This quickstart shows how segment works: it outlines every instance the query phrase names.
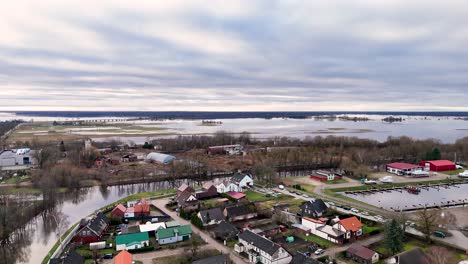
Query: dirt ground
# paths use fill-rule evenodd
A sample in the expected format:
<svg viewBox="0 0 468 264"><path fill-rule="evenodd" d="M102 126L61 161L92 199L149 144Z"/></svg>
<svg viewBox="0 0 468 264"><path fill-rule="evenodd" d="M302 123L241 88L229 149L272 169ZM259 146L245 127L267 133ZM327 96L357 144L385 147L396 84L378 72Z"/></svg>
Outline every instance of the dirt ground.
<svg viewBox="0 0 468 264"><path fill-rule="evenodd" d="M443 210L446 211L447 211L451 213L456 217L457 221L456 225L463 227L468 227L468 207L463 207L465 208L459 207L461 208L454 208Z"/></svg>

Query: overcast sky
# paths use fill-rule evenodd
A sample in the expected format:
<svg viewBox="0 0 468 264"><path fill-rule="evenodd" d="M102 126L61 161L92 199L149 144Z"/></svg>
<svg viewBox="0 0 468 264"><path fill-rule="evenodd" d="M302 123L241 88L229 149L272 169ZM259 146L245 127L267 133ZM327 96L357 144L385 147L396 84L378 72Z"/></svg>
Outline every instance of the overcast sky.
<svg viewBox="0 0 468 264"><path fill-rule="evenodd" d="M86 0L40 0L28 1L17 0L2 2L0 13L0 110L112 110L283 111L312 111L335 110L374 111L380 110L399 111L468 111L468 1L399 0L287 1L228 1L130 0L126 1Z"/></svg>

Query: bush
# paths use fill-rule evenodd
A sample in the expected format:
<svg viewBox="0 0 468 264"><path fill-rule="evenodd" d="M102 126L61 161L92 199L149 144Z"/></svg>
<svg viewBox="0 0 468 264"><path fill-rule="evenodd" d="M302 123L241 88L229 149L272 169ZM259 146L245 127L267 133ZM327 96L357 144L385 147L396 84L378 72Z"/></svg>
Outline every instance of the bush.
<svg viewBox="0 0 468 264"><path fill-rule="evenodd" d="M154 251L155 247L154 249L154 246L147 246L149 247L145 247L136 249L127 250L131 253L141 253L145 252Z"/></svg>
<svg viewBox="0 0 468 264"><path fill-rule="evenodd" d="M191 218L191 223L197 227L201 229L203 228L203 224L201 220L196 213L192 213Z"/></svg>

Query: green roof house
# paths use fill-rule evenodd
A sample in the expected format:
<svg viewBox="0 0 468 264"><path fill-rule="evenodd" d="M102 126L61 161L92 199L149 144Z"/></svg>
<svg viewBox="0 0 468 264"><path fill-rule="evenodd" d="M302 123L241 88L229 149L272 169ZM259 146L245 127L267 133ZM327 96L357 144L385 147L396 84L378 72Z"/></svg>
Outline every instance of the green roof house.
<svg viewBox="0 0 468 264"><path fill-rule="evenodd" d="M123 250L127 250L136 249L149 246L149 237L148 232L140 232L142 233L137 233L118 235L116 238L116 250L118 251Z"/></svg>
<svg viewBox="0 0 468 264"><path fill-rule="evenodd" d="M157 231L157 235L158 243L161 245L179 242L180 241L185 241L190 239L192 235L191 225L185 225L183 226L173 227L164 229L160 229Z"/></svg>

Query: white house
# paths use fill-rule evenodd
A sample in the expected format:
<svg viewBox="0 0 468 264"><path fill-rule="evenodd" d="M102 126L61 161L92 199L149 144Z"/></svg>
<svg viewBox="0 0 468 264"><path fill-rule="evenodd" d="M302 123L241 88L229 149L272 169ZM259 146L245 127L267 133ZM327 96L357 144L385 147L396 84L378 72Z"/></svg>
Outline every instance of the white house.
<svg viewBox="0 0 468 264"><path fill-rule="evenodd" d="M239 186L239 185L230 181L223 181L216 184L215 185L216 188L218 193L224 193L232 191L235 192L242 192L242 190Z"/></svg>
<svg viewBox="0 0 468 264"><path fill-rule="evenodd" d="M281 246L266 238L257 234L256 234L249 230L245 230L245 231L238 235L239 239L239 243L235 244L235 250L238 254L244 252L248 257L248 261L251 263L276 264L287 264L291 262L292 256L283 248Z"/></svg>
<svg viewBox="0 0 468 264"><path fill-rule="evenodd" d="M141 248L150 246L149 245L149 236L148 232L139 232L141 233L137 233L118 235L116 238L116 249L117 251L124 250L128 250Z"/></svg>
<svg viewBox="0 0 468 264"><path fill-rule="evenodd" d="M154 223L148 222L148 223L141 225L139 225L140 232L154 232L160 229L161 228L166 228L166 226L164 222L160 223Z"/></svg>
<svg viewBox="0 0 468 264"><path fill-rule="evenodd" d="M230 182L236 184L240 189L248 188L252 187L254 183L252 177L249 175L248 174L236 173L235 175L231 177Z"/></svg>
<svg viewBox="0 0 468 264"><path fill-rule="evenodd" d="M302 225L310 229L310 234L315 235L332 242L336 244L342 244L344 238L345 232L340 230L334 226L326 225L326 223L322 221L306 217L302 217Z"/></svg>

